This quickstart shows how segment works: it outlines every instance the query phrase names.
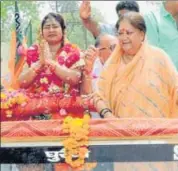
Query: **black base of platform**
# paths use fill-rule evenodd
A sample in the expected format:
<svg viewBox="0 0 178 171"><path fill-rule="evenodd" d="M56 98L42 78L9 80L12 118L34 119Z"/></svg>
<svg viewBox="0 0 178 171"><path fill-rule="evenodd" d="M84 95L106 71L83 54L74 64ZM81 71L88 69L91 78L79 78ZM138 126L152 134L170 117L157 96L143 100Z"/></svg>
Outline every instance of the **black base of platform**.
<svg viewBox="0 0 178 171"><path fill-rule="evenodd" d="M89 154L86 155L86 161L91 162L147 162L170 161L178 161L178 144L137 144L135 145L93 145L89 147ZM64 149L61 145L61 147L20 147L5 148L5 147L0 149L0 162L5 164L12 163L60 163L64 162Z"/></svg>

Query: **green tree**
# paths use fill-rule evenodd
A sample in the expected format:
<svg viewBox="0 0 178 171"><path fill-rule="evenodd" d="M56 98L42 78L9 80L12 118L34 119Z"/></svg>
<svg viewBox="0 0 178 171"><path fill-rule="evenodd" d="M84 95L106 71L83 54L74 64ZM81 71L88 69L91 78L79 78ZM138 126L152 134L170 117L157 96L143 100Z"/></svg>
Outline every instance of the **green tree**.
<svg viewBox="0 0 178 171"><path fill-rule="evenodd" d="M86 30L83 26L81 20L79 16L79 10L80 2L78 1L55 1L57 2L52 1L54 2L49 2L49 4L52 10L62 14L66 22L67 28L67 30L66 35L70 42L77 44L80 48L85 49L91 44L94 44L94 39L91 33ZM104 18L101 14L97 9L92 7L92 14L96 21L104 21L103 18Z"/></svg>
<svg viewBox="0 0 178 171"><path fill-rule="evenodd" d="M32 20L33 30L33 32L37 32L37 30L39 26L40 21L39 16L39 6L40 6L44 5L39 1L18 1L18 5L20 13L22 30L25 30L30 20ZM11 32L15 27L14 17L15 7L15 1L11 1L3 0L1 2L1 42L7 42L10 40ZM35 36L33 39L35 40Z"/></svg>
<svg viewBox="0 0 178 171"><path fill-rule="evenodd" d="M82 49L86 49L89 45L94 43L94 39L90 32L87 31L83 26L81 22L81 20L79 16L79 10L80 2L78 1L46 1L22 1L18 0L18 5L20 12L22 26L22 30L25 30L30 20L32 21L33 39L33 43L36 39L36 37L38 30L40 26L40 19L39 15L42 10L44 10L43 6L45 5L43 4L48 4L52 11L61 13L63 15L66 22L67 28L67 38L73 43L75 43L79 45ZM9 42L10 40L11 32L15 25L14 20L14 1L2 0L1 3L1 42ZM98 10L94 8L92 8L92 13L94 18L98 21L103 21L103 17L104 18Z"/></svg>

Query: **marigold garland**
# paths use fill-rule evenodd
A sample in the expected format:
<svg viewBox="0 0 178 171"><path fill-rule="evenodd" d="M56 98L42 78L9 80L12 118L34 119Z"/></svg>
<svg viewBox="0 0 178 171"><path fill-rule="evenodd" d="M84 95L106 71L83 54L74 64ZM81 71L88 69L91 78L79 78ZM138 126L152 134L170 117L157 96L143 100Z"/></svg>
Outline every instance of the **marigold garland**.
<svg viewBox="0 0 178 171"><path fill-rule="evenodd" d="M79 117L83 117L83 114L85 110L84 108L86 107L91 111L95 111L95 110L94 106L89 102L91 101L83 101L83 98L77 95L75 91L71 91L70 95L65 95L64 93L56 92L58 93L48 92L40 92L39 94L31 93L25 90L21 89L22 90L11 90L11 93L7 90L1 92L1 120L4 121L16 120L17 117L20 120L26 120L26 118L36 116L40 114L45 113L46 113L48 109L48 113L57 112L62 116L66 115ZM10 114L9 110L14 114L10 118ZM39 104L35 107L34 104Z"/></svg>
<svg viewBox="0 0 178 171"><path fill-rule="evenodd" d="M7 110L6 111L6 117L8 118L12 117L12 108L16 106L17 105L22 105L26 104L28 100L26 99L28 99L26 95L22 92L18 91L14 91L13 89L9 89L7 90L5 91L7 92L1 92L1 109Z"/></svg>
<svg viewBox="0 0 178 171"><path fill-rule="evenodd" d="M63 132L68 134L68 136L63 142L65 150L65 161L73 168L77 170L82 170L84 167L88 169L96 166L96 164L90 163L85 164L85 156L87 155L88 151L88 144L89 136L88 138L89 132L89 126L90 116L87 114L86 113L82 119L78 118L73 118L69 116L64 119L62 127Z"/></svg>

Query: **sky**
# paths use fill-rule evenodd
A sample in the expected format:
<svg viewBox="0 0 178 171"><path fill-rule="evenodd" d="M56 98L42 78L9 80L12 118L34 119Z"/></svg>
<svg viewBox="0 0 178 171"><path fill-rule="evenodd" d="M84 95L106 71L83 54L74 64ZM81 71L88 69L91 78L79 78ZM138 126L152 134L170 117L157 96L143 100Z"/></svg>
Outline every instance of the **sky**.
<svg viewBox="0 0 178 171"><path fill-rule="evenodd" d="M101 13L102 13L104 17L105 15L105 20L109 23L115 23L117 21L117 17L116 13L115 8L118 2L119 1L91 1L91 5L99 9ZM154 7L150 4L148 9L148 3L145 2L147 1L137 1L140 7L140 12L143 14L147 12L148 10L152 10Z"/></svg>
<svg viewBox="0 0 178 171"><path fill-rule="evenodd" d="M117 20L117 16L115 11L116 3L117 5L118 1L91 1L91 6L95 6L94 7L99 9L102 14L105 18L105 21L108 23L115 23ZM153 6L149 5L149 8L148 5L146 2L147 1L137 1L139 4L141 13L143 13L143 14L149 10L152 10ZM42 12L40 18L42 19L49 11L50 13L50 9L47 7L46 6L45 10L40 11Z"/></svg>

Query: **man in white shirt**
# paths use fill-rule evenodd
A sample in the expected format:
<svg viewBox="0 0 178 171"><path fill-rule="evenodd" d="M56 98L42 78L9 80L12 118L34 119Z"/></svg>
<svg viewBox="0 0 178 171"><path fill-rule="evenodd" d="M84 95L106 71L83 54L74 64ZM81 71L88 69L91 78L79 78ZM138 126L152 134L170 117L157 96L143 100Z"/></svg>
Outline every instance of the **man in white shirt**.
<svg viewBox="0 0 178 171"><path fill-rule="evenodd" d="M93 78L92 82L93 92L96 88L96 82L98 77L102 71L105 63L113 51L115 47L118 43L118 40L116 36L114 36L107 34L101 34L98 38L95 44L95 47L89 47L89 49L87 51L87 55L91 57L92 58L96 58L94 62L92 73Z"/></svg>
<svg viewBox="0 0 178 171"><path fill-rule="evenodd" d="M85 52L85 55L89 61L89 58L92 64L93 62L92 66L93 66L91 74L92 76L92 87L93 93L96 89L97 83L97 79L102 71L105 63L113 51L115 47L118 43L118 41L117 37L112 35L106 34L101 34L98 38L95 43L95 48L94 46L90 46ZM94 112L91 112L92 118L96 119L97 118L99 117L98 113Z"/></svg>

